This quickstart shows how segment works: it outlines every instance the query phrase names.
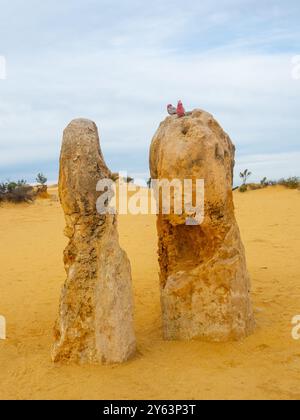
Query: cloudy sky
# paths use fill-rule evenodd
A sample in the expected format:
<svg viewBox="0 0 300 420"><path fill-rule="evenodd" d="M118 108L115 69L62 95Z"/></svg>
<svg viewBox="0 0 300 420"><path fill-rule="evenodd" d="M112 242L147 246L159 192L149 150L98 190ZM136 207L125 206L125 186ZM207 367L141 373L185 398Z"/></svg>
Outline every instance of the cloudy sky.
<svg viewBox="0 0 300 420"><path fill-rule="evenodd" d="M247 168L253 171L253 180L266 176L271 179L285 176L300 175L299 163L300 159L300 65L300 7L299 0L274 1L262 0L180 0L168 1L154 0L147 2L132 0L8 0L0 0L0 55L6 59L6 80L0 80L0 180L22 178L32 183L37 172L43 171L51 181L57 180L58 160L63 129L72 118L83 117L93 119L99 127L102 148L108 164L114 171L125 170L136 177L148 175L148 152L151 139L159 123L166 116L165 104L182 99L187 109L199 107L213 113L237 146L237 171Z"/></svg>

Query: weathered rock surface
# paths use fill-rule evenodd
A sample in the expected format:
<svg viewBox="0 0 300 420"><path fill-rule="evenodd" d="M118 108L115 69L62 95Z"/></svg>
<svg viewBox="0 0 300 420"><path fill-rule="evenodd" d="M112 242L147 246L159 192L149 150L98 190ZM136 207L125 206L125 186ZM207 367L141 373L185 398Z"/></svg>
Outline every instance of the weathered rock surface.
<svg viewBox="0 0 300 420"><path fill-rule="evenodd" d="M235 149L230 139L211 115L201 110L195 110L179 120L176 116L167 117L160 125L152 141L150 155L151 179L204 179L205 183L204 219L202 225L186 226L186 213L181 217L174 214L166 215L159 213L157 220L157 226L159 238L160 284L164 335L166 339L185 339L200 338L210 341L223 341L240 339L250 334L254 328L254 319L249 295L250 281L246 266L245 254L234 212L232 188Z"/></svg>
<svg viewBox="0 0 300 420"><path fill-rule="evenodd" d="M133 301L130 263L124 251L120 248L117 230L117 215L99 215L96 209L96 202L99 195L96 191L97 182L101 179L108 178L111 174L105 163L100 147L97 127L91 120L79 119L71 122L64 132L60 161L59 193L66 220L65 234L70 239L64 253L64 262L67 275L67 279L63 287L60 304L59 316L55 329L55 342L52 355L54 361L69 361L93 363L119 363L127 360L134 354L136 346L133 322Z"/></svg>

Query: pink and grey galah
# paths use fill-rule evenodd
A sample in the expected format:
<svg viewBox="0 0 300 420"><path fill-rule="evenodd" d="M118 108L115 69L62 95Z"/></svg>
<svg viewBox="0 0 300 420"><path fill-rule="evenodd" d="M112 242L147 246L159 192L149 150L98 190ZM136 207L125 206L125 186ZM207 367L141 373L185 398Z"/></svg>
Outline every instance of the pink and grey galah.
<svg viewBox="0 0 300 420"><path fill-rule="evenodd" d="M185 110L181 101L178 101L177 110L176 109L177 115L179 118L185 116Z"/></svg>
<svg viewBox="0 0 300 420"><path fill-rule="evenodd" d="M171 104L170 103L167 107L168 114L171 115L175 115L177 114L177 110L176 107L175 107Z"/></svg>

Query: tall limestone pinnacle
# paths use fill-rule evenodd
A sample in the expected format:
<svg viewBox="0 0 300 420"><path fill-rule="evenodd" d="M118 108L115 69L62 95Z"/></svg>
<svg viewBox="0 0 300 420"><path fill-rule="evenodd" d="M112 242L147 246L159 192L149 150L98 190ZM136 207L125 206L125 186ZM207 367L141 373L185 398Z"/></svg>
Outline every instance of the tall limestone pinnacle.
<svg viewBox="0 0 300 420"><path fill-rule="evenodd" d="M124 251L120 248L117 227L117 215L99 215L96 208L96 202L99 195L96 191L96 186L99 180L110 177L111 174L105 163L100 147L97 126L91 121L80 118L71 122L64 131L60 160L59 194L66 221L65 235L70 239L64 253L64 261L67 278L62 290L58 318L55 328L55 341L52 353L53 361L89 363L122 363L134 355L136 347L133 319L133 301L130 263Z"/></svg>
<svg viewBox="0 0 300 420"><path fill-rule="evenodd" d="M204 179L204 219L199 225L186 225L186 218L171 213L170 215L159 213L157 219L157 227L159 240L160 286L164 337L170 340L199 338L210 341L238 340L247 336L253 331L255 325L250 298L250 281L246 265L245 253L234 212L232 187L235 149L229 137L211 115L201 110L195 110L182 118L175 116L168 117L160 125L152 141L150 152L150 167L152 179L181 179Z"/></svg>

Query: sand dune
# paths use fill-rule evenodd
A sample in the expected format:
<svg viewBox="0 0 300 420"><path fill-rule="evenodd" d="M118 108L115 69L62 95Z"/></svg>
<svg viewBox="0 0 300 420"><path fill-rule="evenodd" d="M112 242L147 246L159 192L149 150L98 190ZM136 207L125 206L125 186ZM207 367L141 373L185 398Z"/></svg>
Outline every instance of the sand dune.
<svg viewBox="0 0 300 420"><path fill-rule="evenodd" d="M138 399L267 398L279 398L300 399L300 342L291 338L291 318L300 313L300 261L299 257L300 235L300 192L276 187L272 187L262 190L235 194L236 211L246 249L252 284L257 326L256 333L241 343L211 344L198 341L184 342L166 342L162 341L158 283L157 242L155 216L121 216L119 220L120 242L127 252L132 264L135 299L136 330L139 350L135 359L121 366L63 366L51 364L50 351L52 343L52 331L57 312L60 290L65 278L62 260L62 252L67 240L63 235L64 221L59 202L53 196L51 200L39 200L33 205L1 205L0 210L0 232L1 240L0 263L0 314L6 316L8 339L0 342L0 398L39 399L65 398L70 399Z"/></svg>

